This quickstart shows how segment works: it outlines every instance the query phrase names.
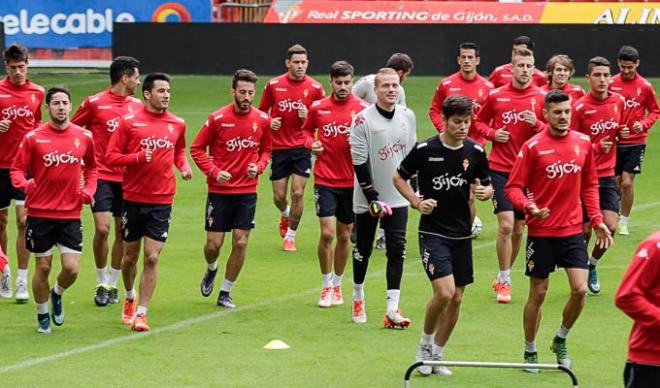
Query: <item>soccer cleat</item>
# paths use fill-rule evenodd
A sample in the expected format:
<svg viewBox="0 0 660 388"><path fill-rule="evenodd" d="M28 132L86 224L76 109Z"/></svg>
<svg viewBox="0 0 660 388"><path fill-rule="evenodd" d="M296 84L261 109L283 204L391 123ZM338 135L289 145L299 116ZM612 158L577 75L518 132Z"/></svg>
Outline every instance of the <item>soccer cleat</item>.
<svg viewBox="0 0 660 388"><path fill-rule="evenodd" d="M64 317L62 300L62 296L55 293L54 289L51 289L51 299L52 309L51 313L53 322L56 326L61 326L64 322Z"/></svg>
<svg viewBox="0 0 660 388"><path fill-rule="evenodd" d="M511 287L509 283L501 283L496 279L493 283L492 287L496 292L496 299L498 303L502 303L506 304L511 302Z"/></svg>
<svg viewBox="0 0 660 388"><path fill-rule="evenodd" d="M217 270L212 271L207 268L200 285L200 289L201 293L204 297L208 297L212 294L214 286L214 281L218 271Z"/></svg>
<svg viewBox="0 0 660 388"><path fill-rule="evenodd" d="M556 354L557 363L562 365L570 369L572 368L572 362L568 354L566 343L566 339L563 339L557 336L556 335L553 339L550 349Z"/></svg>
<svg viewBox="0 0 660 388"><path fill-rule="evenodd" d="M136 298L132 299L125 298L124 302L122 314L122 321L124 324L131 325L134 317L136 313L137 306L137 302Z"/></svg>
<svg viewBox="0 0 660 388"><path fill-rule="evenodd" d="M596 266L589 264L588 287L589 291L594 295L595 295L599 294L600 290L600 284L596 268Z"/></svg>
<svg viewBox="0 0 660 388"><path fill-rule="evenodd" d="M107 290L108 290L108 299L107 303L110 304L118 304L119 302L118 289L115 287L109 286Z"/></svg>
<svg viewBox="0 0 660 388"><path fill-rule="evenodd" d="M623 236L627 236L630 234L629 229L627 224L623 224L619 223L617 227L618 234Z"/></svg>
<svg viewBox="0 0 660 388"><path fill-rule="evenodd" d="M333 287L332 296L332 305L343 305L344 302L342 293L341 286L335 286Z"/></svg>
<svg viewBox="0 0 660 388"><path fill-rule="evenodd" d="M100 307L105 306L108 304L108 290L105 285L101 284L98 284L95 289L95 296L94 300L96 305Z"/></svg>
<svg viewBox="0 0 660 388"><path fill-rule="evenodd" d="M416 361L419 362L428 361L432 361L433 359L432 349L432 345L428 344L423 344L419 343L417 348ZM423 365L417 367L417 370L421 375L426 376L432 374L433 370L432 366Z"/></svg>
<svg viewBox="0 0 660 388"><path fill-rule="evenodd" d="M281 216L280 218L279 229L280 235L283 239L285 236L288 228L289 222L289 217Z"/></svg>
<svg viewBox="0 0 660 388"><path fill-rule="evenodd" d="M284 239L283 242L283 250L289 252L295 252L297 249L295 244L295 240L291 239Z"/></svg>
<svg viewBox="0 0 660 388"><path fill-rule="evenodd" d="M383 229L379 229L378 234L378 236L376 242L376 248L379 249L385 249L386 247L386 243L385 234Z"/></svg>
<svg viewBox="0 0 660 388"><path fill-rule="evenodd" d="M397 310L387 312L384 317L384 326L387 328L406 328L412 324L411 320L403 316L401 310L397 309Z"/></svg>
<svg viewBox="0 0 660 388"><path fill-rule="evenodd" d="M363 299L353 299L352 314L352 319L354 323L360 323L362 324L367 322L367 319L365 307L365 303Z"/></svg>
<svg viewBox="0 0 660 388"><path fill-rule="evenodd" d="M220 291L217 302L217 305L220 306L227 308L232 309L236 308L236 305L234 304L232 299L228 292L222 291Z"/></svg>
<svg viewBox="0 0 660 388"><path fill-rule="evenodd" d="M37 322L38 320L37 332L47 334L51 333L50 322L50 318L48 313L44 314L37 314Z"/></svg>
<svg viewBox="0 0 660 388"><path fill-rule="evenodd" d="M323 308L327 308L332 306L332 295L333 297L332 287L328 286L329 287L323 287L322 290L320 297L318 301L318 306Z"/></svg>
<svg viewBox="0 0 660 388"><path fill-rule="evenodd" d="M432 369L432 373L438 375L446 376L450 376L453 375L453 372L445 366L433 366ZM434 353L432 357L432 361L442 361L442 357L437 353Z"/></svg>
<svg viewBox="0 0 660 388"><path fill-rule="evenodd" d="M17 280L16 285L16 292L15 296L17 304L26 304L29 298L29 295L27 287L27 283L25 281Z"/></svg>
<svg viewBox="0 0 660 388"><path fill-rule="evenodd" d="M2 276L0 280L0 297L8 299L12 297L11 280L11 273L8 271L4 273L2 273Z"/></svg>
<svg viewBox="0 0 660 388"><path fill-rule="evenodd" d="M142 332L146 332L150 331L150 327L149 327L147 322L147 318L145 314L137 314L133 320L131 326L131 330L134 331Z"/></svg>
<svg viewBox="0 0 660 388"><path fill-rule="evenodd" d="M538 357L537 352L529 352L525 351L524 354L524 363L529 364L538 364ZM524 372L533 373L540 373L540 369L531 367L523 369Z"/></svg>

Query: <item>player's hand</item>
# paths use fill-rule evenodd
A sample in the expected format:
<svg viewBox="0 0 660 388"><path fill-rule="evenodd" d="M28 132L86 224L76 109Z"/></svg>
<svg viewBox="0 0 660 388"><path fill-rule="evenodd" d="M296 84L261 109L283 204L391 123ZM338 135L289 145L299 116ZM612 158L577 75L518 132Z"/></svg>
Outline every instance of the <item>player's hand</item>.
<svg viewBox="0 0 660 388"><path fill-rule="evenodd" d="M2 119L4 120L0 120L0 133L4 133L8 132L11 122L10 120Z"/></svg>
<svg viewBox="0 0 660 388"><path fill-rule="evenodd" d="M142 159L147 163L151 161L152 159L153 154L153 150L149 149L143 149L141 153L142 154L140 158L138 159Z"/></svg>
<svg viewBox="0 0 660 388"><path fill-rule="evenodd" d="M491 198L494 192L492 185L485 186L481 185L480 179L476 179L476 186L474 190L474 195L478 200L483 201L487 200Z"/></svg>
<svg viewBox="0 0 660 388"><path fill-rule="evenodd" d="M324 150L324 148L322 144L319 140L317 140L312 143L311 150L312 154L316 156L320 155Z"/></svg>
<svg viewBox="0 0 660 388"><path fill-rule="evenodd" d="M504 129L504 127L501 128L495 131L495 134L494 141L498 142L505 143L509 140L510 136L510 133Z"/></svg>
<svg viewBox="0 0 660 388"><path fill-rule="evenodd" d="M601 222L594 230L597 238L596 241L596 245L602 249L606 249L610 247L613 243L613 239L611 234L609 230L605 224Z"/></svg>
<svg viewBox="0 0 660 388"><path fill-rule="evenodd" d="M533 204L528 208L528 212L533 216L538 218L543 219L548 217L550 213L550 209L546 207L546 208L539 209L535 204Z"/></svg>
<svg viewBox="0 0 660 388"><path fill-rule="evenodd" d="M272 119L270 123L270 128L275 131L279 130L280 129L282 124L281 125L282 118L280 117L276 117Z"/></svg>
<svg viewBox="0 0 660 388"><path fill-rule="evenodd" d="M303 104L302 103L300 107L298 110L298 116L300 119L304 119L307 117L308 111L307 107Z"/></svg>
<svg viewBox="0 0 660 388"><path fill-rule="evenodd" d="M232 176L228 171L220 171L217 176L216 178L217 182L222 183L229 182L227 181L231 180Z"/></svg>
<svg viewBox="0 0 660 388"><path fill-rule="evenodd" d="M426 200L421 200L417 205L416 207L419 212L423 215L428 215L432 213L435 207L436 209L437 205L437 200L433 199L424 199Z"/></svg>
<svg viewBox="0 0 660 388"><path fill-rule="evenodd" d="M34 192L36 188L36 184L34 180L35 179L29 179L26 184L24 190L25 194L29 196L30 195Z"/></svg>
<svg viewBox="0 0 660 388"><path fill-rule="evenodd" d="M537 119L536 115L533 111L529 110L524 110L526 111L522 112L523 116L523 121L527 123L531 128L535 128L537 123Z"/></svg>
<svg viewBox="0 0 660 388"><path fill-rule="evenodd" d="M371 216L374 217L383 218L381 217L392 215L392 210L390 206L386 202L378 200L379 201L372 201L369 205L369 211Z"/></svg>
<svg viewBox="0 0 660 388"><path fill-rule="evenodd" d="M634 133L639 133L643 131L643 126L641 122L639 121L635 121L632 126L632 129Z"/></svg>
<svg viewBox="0 0 660 388"><path fill-rule="evenodd" d="M619 131L619 136L620 134L621 138L626 139L629 137L630 131L628 127L624 125Z"/></svg>
<svg viewBox="0 0 660 388"><path fill-rule="evenodd" d="M258 168L256 164L257 163L250 163L249 165L248 163L247 176L250 178L256 178L258 175Z"/></svg>
<svg viewBox="0 0 660 388"><path fill-rule="evenodd" d="M600 140L600 144L602 149L604 153L608 153L610 152L612 148L614 143L609 138L609 136L606 136Z"/></svg>
<svg viewBox="0 0 660 388"><path fill-rule="evenodd" d="M89 204L93 206L95 202L94 199L93 195L92 195L85 190L81 190L80 192L80 196L83 204Z"/></svg>
<svg viewBox="0 0 660 388"><path fill-rule="evenodd" d="M188 169L181 171L181 175L182 179L187 181L192 179L192 171L191 169Z"/></svg>

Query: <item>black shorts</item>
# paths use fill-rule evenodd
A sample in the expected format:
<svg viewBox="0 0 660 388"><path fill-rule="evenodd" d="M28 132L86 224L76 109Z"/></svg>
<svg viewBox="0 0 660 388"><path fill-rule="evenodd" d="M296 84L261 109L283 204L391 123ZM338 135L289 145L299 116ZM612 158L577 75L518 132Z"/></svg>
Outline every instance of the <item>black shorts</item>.
<svg viewBox="0 0 660 388"><path fill-rule="evenodd" d="M135 202L123 200L123 207L121 225L123 240L129 242L134 242L139 240L144 236L157 241L165 242L168 236L168 232L171 221L172 205L168 204L151 204Z"/></svg>
<svg viewBox="0 0 660 388"><path fill-rule="evenodd" d="M514 208L511 202L505 194L504 189L509 177L509 173L494 171L490 170L490 175L494 193L492 199L495 214L505 211L513 211L514 213L515 219L521 220L525 220L525 214Z"/></svg>
<svg viewBox="0 0 660 388"><path fill-rule="evenodd" d="M82 227L80 219L58 219L44 218L28 216L26 222L26 248L31 252L37 254L49 251L54 245L59 244L69 249L78 253L82 251L83 244L82 235Z"/></svg>
<svg viewBox="0 0 660 388"><path fill-rule="evenodd" d="M230 194L208 193L206 207L206 213L205 230L209 232L228 232L234 229L241 229L248 230L254 228L255 222L255 213L257 201L257 193L237 194Z"/></svg>
<svg viewBox="0 0 660 388"><path fill-rule="evenodd" d="M310 151L303 147L295 148L279 150L273 150L271 154L271 165L270 180L277 180L282 179L294 174L307 178L310 176L311 170L311 155Z"/></svg>
<svg viewBox="0 0 660 388"><path fill-rule="evenodd" d="M604 177L598 178L599 184L599 206L601 210L609 210L618 213L620 209L620 195L616 186L616 182L614 177ZM584 203L582 204L583 222L586 223L590 222Z"/></svg>
<svg viewBox="0 0 660 388"><path fill-rule="evenodd" d="M24 193L17 188L13 186L10 176L10 169L0 169L0 209L4 209L10 206L11 200L20 201L25 201L26 197Z"/></svg>
<svg viewBox="0 0 660 388"><path fill-rule="evenodd" d="M320 185L314 185L314 193L316 208L316 213L318 217L336 217L338 221L344 224L353 224L355 216L352 210L353 198L353 188L336 188Z"/></svg>
<svg viewBox="0 0 660 388"><path fill-rule="evenodd" d="M419 233L419 240L420 252L423 266L427 275L431 281L453 274L455 286L463 286L473 283L472 239L453 240L429 234Z"/></svg>
<svg viewBox="0 0 660 388"><path fill-rule="evenodd" d="M123 197L122 182L116 182L99 179L97 183L97 188L94 197L94 204L91 208L93 213L100 212L112 212L113 217L120 217L122 210L122 199Z"/></svg>
<svg viewBox="0 0 660 388"><path fill-rule="evenodd" d="M579 268L588 269L588 259L587 247L585 243L583 233L564 237L540 237L528 236L526 247L526 275L532 277L543 279L547 278L554 271L556 267L571 268Z"/></svg>
<svg viewBox="0 0 660 388"><path fill-rule="evenodd" d="M640 144L636 145L618 145L616 151L616 156L615 175L620 176L624 172L632 174L641 174L641 170L645 152L646 144Z"/></svg>
<svg viewBox="0 0 660 388"><path fill-rule="evenodd" d="M628 361L626 364L624 371L624 387L629 388L653 388L658 387L658 383L660 380L660 366L654 365L639 364Z"/></svg>

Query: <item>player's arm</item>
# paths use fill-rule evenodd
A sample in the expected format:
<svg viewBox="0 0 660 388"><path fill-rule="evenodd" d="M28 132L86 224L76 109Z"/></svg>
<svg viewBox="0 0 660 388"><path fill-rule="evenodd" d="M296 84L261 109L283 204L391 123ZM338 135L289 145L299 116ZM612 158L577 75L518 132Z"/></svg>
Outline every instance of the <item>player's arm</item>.
<svg viewBox="0 0 660 388"><path fill-rule="evenodd" d="M84 204L89 204L93 203L93 198L97 188L98 167L97 165L94 148L94 144L91 133L84 135L89 137L89 144L83 157L84 163L83 169L84 185L81 191L81 196Z"/></svg>
<svg viewBox="0 0 660 388"><path fill-rule="evenodd" d="M29 195L33 193L36 186L34 179L26 179L26 173L30 167L30 163L32 156L32 151L29 139L29 134L23 138L15 157L10 168L10 176L13 186L21 190L27 195Z"/></svg>
<svg viewBox="0 0 660 388"><path fill-rule="evenodd" d="M365 77L363 77L355 83L352 89L352 93L363 100L366 96L368 91L369 86L369 82L366 81Z"/></svg>
<svg viewBox="0 0 660 388"><path fill-rule="evenodd" d="M93 113L91 109L91 103L89 102L89 98L85 98L77 110L71 118L71 122L75 124L80 126L89 128L89 125L93 116Z"/></svg>
<svg viewBox="0 0 660 388"><path fill-rule="evenodd" d="M190 180L192 177L192 170L186 156L186 147L185 134L186 130L185 123L182 123L182 130L179 136L175 145L174 156L174 163L176 167L180 172L183 179L186 180Z"/></svg>
<svg viewBox="0 0 660 388"><path fill-rule="evenodd" d="M509 199L514 207L520 211L544 218L549 214L549 208L539 209L535 202L528 198L525 191L528 185L528 180L534 160L533 155L526 143L521 149L519 153L504 189L505 194Z"/></svg>
<svg viewBox="0 0 660 388"><path fill-rule="evenodd" d="M274 101L271 94L270 89L270 82L268 81L264 87L264 90L258 106L258 109L264 112L269 112L271 107L273 106Z"/></svg>
<svg viewBox="0 0 660 388"><path fill-rule="evenodd" d="M441 83L439 83L433 96L429 111L429 116L436 130L440 133L444 130L444 122L442 118L442 104L446 97L444 90Z"/></svg>
<svg viewBox="0 0 660 388"><path fill-rule="evenodd" d="M208 156L207 149L212 146L212 143L214 128L211 127L214 119L212 115L210 115L207 120L199 131L190 147L190 153L194 162L205 176L216 179L219 169L217 166L215 166Z"/></svg>
<svg viewBox="0 0 660 388"><path fill-rule="evenodd" d="M423 200L416 195L413 189L408 182L413 176L417 175L420 167L420 162L424 157L422 150L426 145L426 142L419 145L416 144L410 153L404 158L393 177L393 185L399 192L411 205L415 209L426 215L430 214L437 205L436 199L429 199Z"/></svg>
<svg viewBox="0 0 660 388"><path fill-rule="evenodd" d="M588 153L585 158L585 162L581 172L581 181L580 194L585 206L589 218L593 227L595 228L604 221L600 209L599 188L597 171L597 167L595 163L593 153L586 147Z"/></svg>
<svg viewBox="0 0 660 388"><path fill-rule="evenodd" d="M475 144L475 147L479 152L477 160L477 165L475 171L475 181L471 182L471 190L475 197L476 198L482 201L490 199L494 192L489 174L488 161L484 149Z"/></svg>
<svg viewBox="0 0 660 388"><path fill-rule="evenodd" d="M264 123L264 128L260 142L259 151L259 157L256 163L257 170L258 174L262 174L266 167L270 158L272 151L272 137L271 132L267 129L269 124L269 120L265 118Z"/></svg>
<svg viewBox="0 0 660 388"><path fill-rule="evenodd" d="M354 119L349 139L354 170L360 189L365 196L368 202L371 203L379 200L379 194L375 189L373 185L372 176L369 164L369 148L366 134L368 130L367 126L361 114L357 114Z"/></svg>
<svg viewBox="0 0 660 388"><path fill-rule="evenodd" d="M488 81L492 83L495 87L499 87L499 72L498 67L496 67L489 76Z"/></svg>
<svg viewBox="0 0 660 388"><path fill-rule="evenodd" d="M479 112L476 120L475 127L476 131L482 136L491 141L495 141L496 129L490 127L490 124L493 120L495 114L494 111L494 99L489 97L482 108Z"/></svg>
<svg viewBox="0 0 660 388"><path fill-rule="evenodd" d="M660 108L658 104L658 100L655 91L652 86L648 86L647 90L648 96L647 98L648 104L646 108L647 112L647 116L641 121L643 130L647 131L653 127L660 116Z"/></svg>
<svg viewBox="0 0 660 388"><path fill-rule="evenodd" d="M144 149L136 153L124 154L127 145L129 140L129 132L124 118L120 119L118 127L111 137L106 152L106 162L108 166L117 167L123 167L135 164L148 162L151 160L152 150Z"/></svg>
<svg viewBox="0 0 660 388"><path fill-rule="evenodd" d="M304 139L304 145L306 149L313 151L313 145L317 142L316 138L317 120L316 122L317 113L316 115L317 110L315 104L313 103L309 110L308 114L302 126L302 131Z"/></svg>
<svg viewBox="0 0 660 388"><path fill-rule="evenodd" d="M44 97L44 93L42 91L39 95L39 103L35 113L34 114L35 118L34 123L34 129L35 129L41 125L42 119L42 114L41 107L43 104Z"/></svg>

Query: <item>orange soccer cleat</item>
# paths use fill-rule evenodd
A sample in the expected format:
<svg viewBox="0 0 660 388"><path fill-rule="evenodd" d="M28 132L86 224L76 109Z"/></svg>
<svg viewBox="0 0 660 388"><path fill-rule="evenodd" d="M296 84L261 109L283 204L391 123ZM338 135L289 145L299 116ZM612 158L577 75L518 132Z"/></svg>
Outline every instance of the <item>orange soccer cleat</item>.
<svg viewBox="0 0 660 388"><path fill-rule="evenodd" d="M131 328L132 331L144 332L148 332L150 329L147 322L147 318L145 314L140 314L135 316L132 323Z"/></svg>
<svg viewBox="0 0 660 388"><path fill-rule="evenodd" d="M124 302L122 314L122 321L124 324L131 325L137 308L137 298L131 299L125 298Z"/></svg>

